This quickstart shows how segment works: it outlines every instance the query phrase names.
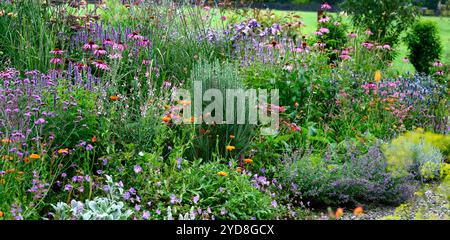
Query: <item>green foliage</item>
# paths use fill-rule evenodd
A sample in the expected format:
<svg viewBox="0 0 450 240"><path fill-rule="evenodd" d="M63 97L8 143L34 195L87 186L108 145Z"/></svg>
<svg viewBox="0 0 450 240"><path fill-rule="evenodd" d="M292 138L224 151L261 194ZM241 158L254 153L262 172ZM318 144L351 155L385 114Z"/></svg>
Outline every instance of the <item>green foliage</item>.
<svg viewBox="0 0 450 240"><path fill-rule="evenodd" d="M51 56L49 52L57 46L61 48L67 43L58 41L58 35L64 26L52 22L52 16L56 15L38 0L19 0L13 5L0 3L0 9L6 11L5 16L0 17L0 54L0 62L8 62L20 70L38 70L45 72L49 69ZM6 15L6 13L11 13L11 16Z"/></svg>
<svg viewBox="0 0 450 240"><path fill-rule="evenodd" d="M345 0L342 4L343 10L349 13L355 25L363 29L369 29L375 34L371 36L371 40L372 40L382 43L387 43L394 47L397 44L401 33L410 27L412 23L414 23L416 16L416 10L411 0Z"/></svg>
<svg viewBox="0 0 450 240"><path fill-rule="evenodd" d="M408 46L409 52L409 60L414 66L417 71L421 73L430 74L432 69L432 63L440 58L442 51L442 46L436 22L430 21L421 21L415 24L414 24L411 30L406 37L405 40Z"/></svg>
<svg viewBox="0 0 450 240"><path fill-rule="evenodd" d="M214 109L214 112L209 113L213 116L221 115L223 121L227 121L226 110L229 106L227 102L231 100L235 110L234 115L234 124L213 123L208 124L204 123L200 125L196 126L196 137L193 142L192 148L193 152L192 158L201 158L205 160L211 160L214 153L224 156L228 154L232 156L238 156L245 153L248 147L252 135L253 125L248 120L248 114L250 107L246 97L245 100L245 123L241 124L237 122L238 113L237 108L239 100L231 99L226 99L227 94L226 89L245 89L242 78L239 74L237 66L231 63L224 62L222 64L217 61L210 63L202 60L193 68L190 80L190 85L193 86L194 81L202 82L202 97L208 89L216 89L220 91L224 99L222 112L219 114L220 109ZM206 111L208 105L217 100L213 98L210 102L203 101L203 111ZM237 147L232 151L226 151L226 145ZM192 102L196 102L194 90L191 95L193 97ZM194 116L196 119L200 116ZM194 109L191 110L195 114Z"/></svg>

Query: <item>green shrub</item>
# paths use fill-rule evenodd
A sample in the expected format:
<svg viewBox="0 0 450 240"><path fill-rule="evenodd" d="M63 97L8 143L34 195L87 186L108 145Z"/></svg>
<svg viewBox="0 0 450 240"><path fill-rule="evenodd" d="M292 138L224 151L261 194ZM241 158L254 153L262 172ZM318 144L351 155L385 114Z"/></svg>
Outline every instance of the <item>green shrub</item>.
<svg viewBox="0 0 450 240"><path fill-rule="evenodd" d="M416 18L416 9L413 5L411 0L345 0L342 5L343 10L349 13L355 25L364 29L369 29L374 33L371 37L370 40L379 42L385 44L390 44L392 47L396 45L402 32L408 28L412 24L413 24Z"/></svg>
<svg viewBox="0 0 450 240"><path fill-rule="evenodd" d="M442 135L430 133L425 133L420 128L414 132L408 132L391 141L389 145L385 146L384 153L387 159L388 165L388 170L397 176L405 176L410 174L427 179L433 179L439 176L440 169L444 159L444 157L441 151L447 151L449 141L448 137Z"/></svg>
<svg viewBox="0 0 450 240"><path fill-rule="evenodd" d="M430 74L432 68L432 64L435 60L439 59L442 52L442 46L438 29L437 24L433 21L427 20L429 21L421 21L415 24L405 39L407 43L409 51L409 60L414 66L417 71L421 73Z"/></svg>

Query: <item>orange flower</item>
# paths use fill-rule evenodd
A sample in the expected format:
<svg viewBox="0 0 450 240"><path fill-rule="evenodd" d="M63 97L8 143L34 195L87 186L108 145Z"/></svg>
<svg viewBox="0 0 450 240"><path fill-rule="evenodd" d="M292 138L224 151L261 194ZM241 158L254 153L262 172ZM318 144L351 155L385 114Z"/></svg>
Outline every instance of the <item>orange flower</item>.
<svg viewBox="0 0 450 240"><path fill-rule="evenodd" d="M114 96L110 96L110 100L112 101L116 101L119 100L120 97L115 95Z"/></svg>
<svg viewBox="0 0 450 240"><path fill-rule="evenodd" d="M216 173L220 176L226 177L229 175L227 173L223 171L220 171Z"/></svg>
<svg viewBox="0 0 450 240"><path fill-rule="evenodd" d="M233 135L228 136L231 138L229 139L234 139L236 137Z"/></svg>
<svg viewBox="0 0 450 240"><path fill-rule="evenodd" d="M69 149L67 148L63 149L59 149L58 152L60 154L68 154L69 153Z"/></svg>
<svg viewBox="0 0 450 240"><path fill-rule="evenodd" d="M41 157L37 154L31 154L30 157L30 159L38 159Z"/></svg>
<svg viewBox="0 0 450 240"><path fill-rule="evenodd" d="M239 166L236 170L236 172L241 173L242 172L242 168L240 167Z"/></svg>
<svg viewBox="0 0 450 240"><path fill-rule="evenodd" d="M25 173L23 171L19 171L18 173L19 175L23 175Z"/></svg>
<svg viewBox="0 0 450 240"><path fill-rule="evenodd" d="M375 82L378 83L380 82L381 78L381 74L380 70L377 70L375 73Z"/></svg>
<svg viewBox="0 0 450 240"><path fill-rule="evenodd" d="M4 172L9 173L14 172L16 170L14 169L8 169Z"/></svg>
<svg viewBox="0 0 450 240"><path fill-rule="evenodd" d="M97 137L95 136L93 136L91 140L92 140L93 143L97 142Z"/></svg>
<svg viewBox="0 0 450 240"><path fill-rule="evenodd" d="M354 209L354 214L355 216L359 216L363 214L363 208L362 207L358 207Z"/></svg>
<svg viewBox="0 0 450 240"><path fill-rule="evenodd" d="M235 150L235 146L232 146L228 145L227 147L226 145L226 150L231 152L231 151Z"/></svg>
<svg viewBox="0 0 450 240"><path fill-rule="evenodd" d="M5 144L6 143L11 143L14 141L6 138L4 139L2 139L1 142Z"/></svg>
<svg viewBox="0 0 450 240"><path fill-rule="evenodd" d="M4 217L2 216L4 215L2 211L0 211L0 218Z"/></svg>
<svg viewBox="0 0 450 240"><path fill-rule="evenodd" d="M171 118L167 116L166 116L162 118L163 121L167 123L171 121Z"/></svg>
<svg viewBox="0 0 450 240"><path fill-rule="evenodd" d="M165 109L170 109L172 107L169 105L165 105Z"/></svg>
<svg viewBox="0 0 450 240"><path fill-rule="evenodd" d="M29 163L30 161L29 162L29 157L25 157L24 161L25 163Z"/></svg>
<svg viewBox="0 0 450 240"><path fill-rule="evenodd" d="M253 160L251 159L244 159L244 162L248 164L249 164L253 163Z"/></svg>
<svg viewBox="0 0 450 240"><path fill-rule="evenodd" d="M338 208L336 211L335 215L336 219L340 219L342 216L344 212L344 210L342 208Z"/></svg>

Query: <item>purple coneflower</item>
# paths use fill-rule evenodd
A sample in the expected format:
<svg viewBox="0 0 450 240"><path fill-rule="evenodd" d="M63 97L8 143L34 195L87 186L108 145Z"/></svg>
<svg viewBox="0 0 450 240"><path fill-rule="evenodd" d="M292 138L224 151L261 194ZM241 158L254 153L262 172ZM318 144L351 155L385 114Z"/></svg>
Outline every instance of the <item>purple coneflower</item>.
<svg viewBox="0 0 450 240"><path fill-rule="evenodd" d="M99 46L92 41L90 41L84 45L82 49L85 50L94 50L98 48Z"/></svg>
<svg viewBox="0 0 450 240"><path fill-rule="evenodd" d="M100 47L101 48L99 48L95 50L94 51L94 55L97 56L102 56L107 54L107 51L104 49Z"/></svg>
<svg viewBox="0 0 450 240"><path fill-rule="evenodd" d="M50 54L59 55L61 55L65 52L64 51L57 48L53 49L55 50L50 51Z"/></svg>
<svg viewBox="0 0 450 240"><path fill-rule="evenodd" d="M321 5L321 10L330 10L333 8L326 2Z"/></svg>
<svg viewBox="0 0 450 240"><path fill-rule="evenodd" d="M63 61L59 58L52 58L51 60L50 58L50 63L53 64L57 65L55 64L61 64L62 62Z"/></svg>
<svg viewBox="0 0 450 240"><path fill-rule="evenodd" d="M96 68L103 70L108 71L110 70L110 67L105 63L101 60L98 60L92 63Z"/></svg>

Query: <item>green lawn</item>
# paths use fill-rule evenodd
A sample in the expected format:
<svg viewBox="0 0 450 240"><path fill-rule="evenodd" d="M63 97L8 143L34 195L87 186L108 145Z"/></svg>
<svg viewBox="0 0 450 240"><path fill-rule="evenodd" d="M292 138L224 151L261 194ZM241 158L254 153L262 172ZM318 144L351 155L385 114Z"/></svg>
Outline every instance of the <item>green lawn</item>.
<svg viewBox="0 0 450 240"><path fill-rule="evenodd" d="M439 28L443 47L442 61L450 65L450 17L422 17L428 20L432 20L438 23ZM414 71L414 67L409 63L405 63L402 59L407 56L408 52L406 45L403 42L398 48L399 52L398 57L395 59L393 67L403 72L408 71ZM305 31L306 34L310 34L314 32L317 28L317 12L296 12L294 13L302 17L302 21L306 24ZM281 16L290 12L286 11L274 11L274 13Z"/></svg>

